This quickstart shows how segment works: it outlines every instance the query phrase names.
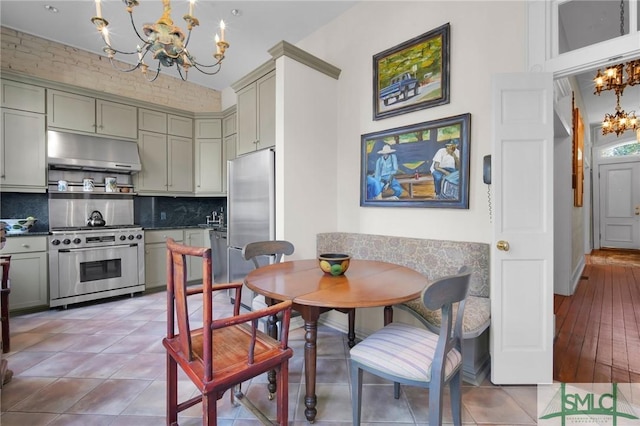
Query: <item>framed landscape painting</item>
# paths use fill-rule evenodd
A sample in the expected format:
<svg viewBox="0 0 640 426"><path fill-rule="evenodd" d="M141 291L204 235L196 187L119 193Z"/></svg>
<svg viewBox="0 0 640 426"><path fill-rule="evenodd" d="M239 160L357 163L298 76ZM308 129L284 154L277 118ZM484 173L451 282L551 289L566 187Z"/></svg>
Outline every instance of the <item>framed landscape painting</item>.
<svg viewBox="0 0 640 426"><path fill-rule="evenodd" d="M450 23L435 29L375 55L373 59L373 119L377 120L421 109L449 103L449 45Z"/></svg>
<svg viewBox="0 0 640 426"><path fill-rule="evenodd" d="M469 195L470 131L471 114L460 115L363 135L361 137L361 178L360 205L380 207L426 207L468 209Z"/></svg>

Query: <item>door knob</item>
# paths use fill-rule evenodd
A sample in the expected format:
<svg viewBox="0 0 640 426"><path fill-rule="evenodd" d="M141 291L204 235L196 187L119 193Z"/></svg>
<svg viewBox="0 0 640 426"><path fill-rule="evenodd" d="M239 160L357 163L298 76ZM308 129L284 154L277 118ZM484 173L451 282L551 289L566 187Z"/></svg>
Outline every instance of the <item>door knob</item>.
<svg viewBox="0 0 640 426"><path fill-rule="evenodd" d="M498 240L496 247L497 245L498 250L505 251L509 251L510 247L508 242L506 241L500 240L499 242Z"/></svg>

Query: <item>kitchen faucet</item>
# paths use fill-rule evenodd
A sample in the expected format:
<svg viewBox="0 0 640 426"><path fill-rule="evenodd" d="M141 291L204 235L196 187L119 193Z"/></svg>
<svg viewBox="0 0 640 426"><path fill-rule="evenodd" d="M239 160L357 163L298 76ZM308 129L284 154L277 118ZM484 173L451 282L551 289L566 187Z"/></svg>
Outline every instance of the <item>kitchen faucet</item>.
<svg viewBox="0 0 640 426"><path fill-rule="evenodd" d="M221 227L224 226L224 217L221 211L219 214L217 211L213 211L211 216L206 216L206 221L207 225L216 225Z"/></svg>

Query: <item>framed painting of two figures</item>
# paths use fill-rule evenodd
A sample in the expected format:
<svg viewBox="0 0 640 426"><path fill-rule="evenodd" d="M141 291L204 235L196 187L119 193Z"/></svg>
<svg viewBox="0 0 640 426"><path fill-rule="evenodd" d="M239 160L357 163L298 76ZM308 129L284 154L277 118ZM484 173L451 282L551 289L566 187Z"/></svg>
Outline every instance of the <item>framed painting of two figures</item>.
<svg viewBox="0 0 640 426"><path fill-rule="evenodd" d="M469 113L368 134L361 135L361 179L360 206L393 207L427 207L467 209L469 200L470 126L471 115Z"/></svg>

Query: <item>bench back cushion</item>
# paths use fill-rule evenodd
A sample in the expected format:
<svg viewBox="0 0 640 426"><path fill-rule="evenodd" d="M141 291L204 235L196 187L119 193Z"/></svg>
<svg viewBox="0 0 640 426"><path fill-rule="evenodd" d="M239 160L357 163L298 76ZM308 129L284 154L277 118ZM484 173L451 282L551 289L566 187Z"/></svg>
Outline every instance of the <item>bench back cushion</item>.
<svg viewBox="0 0 640 426"><path fill-rule="evenodd" d="M490 292L489 285L490 253L488 244L482 243L436 240L353 233L335 232L317 234L317 253L337 252L349 254L355 259L363 259L383 261L408 267L420 272L431 281L443 276L455 274L462 265L466 265L472 269L472 273L469 294L473 296L489 297Z"/></svg>

